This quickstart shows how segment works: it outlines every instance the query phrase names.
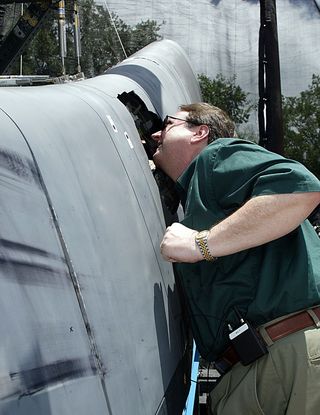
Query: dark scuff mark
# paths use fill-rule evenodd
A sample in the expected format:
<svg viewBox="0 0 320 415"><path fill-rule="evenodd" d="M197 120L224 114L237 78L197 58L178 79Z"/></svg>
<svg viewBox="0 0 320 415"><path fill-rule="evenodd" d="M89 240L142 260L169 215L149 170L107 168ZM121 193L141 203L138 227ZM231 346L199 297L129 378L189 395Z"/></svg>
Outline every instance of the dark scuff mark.
<svg viewBox="0 0 320 415"><path fill-rule="evenodd" d="M38 187L42 187L40 185L39 176L36 168L34 164L31 160L26 157L23 157L17 153L10 151L10 152L4 148L0 148L0 167L9 171L16 176L30 183L35 183Z"/></svg>
<svg viewBox="0 0 320 415"><path fill-rule="evenodd" d="M64 257L51 253L33 246L24 244L6 239L0 239L0 254L1 276L13 282L24 285L51 286L55 286L60 285L61 279L66 280L70 280L68 269L66 265L66 261Z"/></svg>
<svg viewBox="0 0 320 415"><path fill-rule="evenodd" d="M9 396L18 396L20 400L23 397L32 395L42 390L58 383L77 379L88 376L92 376L96 374L96 369L91 357L87 360L81 359L73 359L62 361L58 361L44 366L18 372L10 373L10 379L15 386L14 390Z"/></svg>
<svg viewBox="0 0 320 415"><path fill-rule="evenodd" d="M41 256L46 258L50 258L66 263L65 259L63 256L59 256L51 253L42 249L29 245L23 244L19 242L13 241L6 239L0 238L0 245L4 248L12 250L16 252L17 251L24 253L36 255Z"/></svg>
<svg viewBox="0 0 320 415"><path fill-rule="evenodd" d="M0 257L1 272L2 278L5 278L13 282L24 285L45 286L58 286L61 279L66 280L71 280L67 269L62 270L62 269L50 267L47 265L41 264L34 262L30 262L15 260L8 260Z"/></svg>

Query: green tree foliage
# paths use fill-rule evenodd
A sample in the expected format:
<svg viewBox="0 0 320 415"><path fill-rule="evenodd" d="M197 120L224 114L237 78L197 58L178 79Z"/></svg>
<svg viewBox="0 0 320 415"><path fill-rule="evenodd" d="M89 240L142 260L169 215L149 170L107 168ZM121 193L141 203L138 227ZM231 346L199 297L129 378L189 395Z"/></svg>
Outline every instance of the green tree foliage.
<svg viewBox="0 0 320 415"><path fill-rule="evenodd" d="M109 67L117 63L125 58L125 53L129 56L149 43L160 39L159 31L160 27L156 22L151 20L143 21L134 26L130 26L113 13L111 19L107 10L92 0L79 0L80 17L81 57L81 69L88 78L102 73ZM24 64L23 69L23 74L48 74L52 76L60 76L62 72L61 59L59 53L58 26L56 16L50 16L36 35L23 55ZM68 52L65 62L67 73L72 74L77 71L77 64L73 42L72 15L70 3L66 2L67 40Z"/></svg>
<svg viewBox="0 0 320 415"><path fill-rule="evenodd" d="M160 38L158 33L160 26L154 21L147 20L134 26L129 26L115 14L109 15L108 11L104 8L95 4L93 0L81 0L80 5L81 38L82 52L82 67L85 73L89 76L94 76L100 74L108 68L125 58L125 53L129 56L148 44Z"/></svg>
<svg viewBox="0 0 320 415"><path fill-rule="evenodd" d="M127 53L130 55L134 53L153 41L159 40L161 37L158 33L162 25L158 25L156 21L148 19L137 24L131 29L130 34L127 45Z"/></svg>
<svg viewBox="0 0 320 415"><path fill-rule="evenodd" d="M211 79L203 74L199 74L198 78L200 85L203 101L207 102L224 110L234 121L238 125L247 122L251 111L255 106L254 104L249 101L248 96L249 94L243 91L236 83L236 75L230 78L226 78L222 74L218 74L215 79Z"/></svg>
<svg viewBox="0 0 320 415"><path fill-rule="evenodd" d="M285 156L299 161L302 163L320 179L320 75L313 75L311 84L306 91L301 92L299 96L283 98L284 137Z"/></svg>
<svg viewBox="0 0 320 415"><path fill-rule="evenodd" d="M45 75L56 76L57 74L61 75L61 64L59 54L59 43L57 40L58 35L57 26L54 22L55 15L53 9L49 14L46 20L23 54L23 75ZM13 73L19 73L19 61L17 61L12 72Z"/></svg>

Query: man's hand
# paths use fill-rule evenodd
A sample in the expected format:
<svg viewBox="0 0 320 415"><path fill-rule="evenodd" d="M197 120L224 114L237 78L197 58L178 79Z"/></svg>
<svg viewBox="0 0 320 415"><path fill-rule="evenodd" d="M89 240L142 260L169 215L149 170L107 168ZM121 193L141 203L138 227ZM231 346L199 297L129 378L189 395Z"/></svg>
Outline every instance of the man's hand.
<svg viewBox="0 0 320 415"><path fill-rule="evenodd" d="M203 259L200 251L196 244L195 239L195 235L199 232L189 228L179 223L175 223L168 227L160 245L161 253L164 259L170 262L181 262L192 263L197 262Z"/></svg>

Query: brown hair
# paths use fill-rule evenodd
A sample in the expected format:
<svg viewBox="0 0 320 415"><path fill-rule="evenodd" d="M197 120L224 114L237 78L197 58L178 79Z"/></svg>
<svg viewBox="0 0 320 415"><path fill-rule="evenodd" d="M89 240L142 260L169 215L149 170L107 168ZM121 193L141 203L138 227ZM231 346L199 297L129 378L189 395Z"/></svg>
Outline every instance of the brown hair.
<svg viewBox="0 0 320 415"><path fill-rule="evenodd" d="M208 144L209 144L218 138L226 138L235 136L235 124L224 111L217 107L211 105L207 103L199 102L201 103L196 103L183 105L179 106L181 111L185 111L189 113L185 120L198 125L204 124L208 126L209 128Z"/></svg>

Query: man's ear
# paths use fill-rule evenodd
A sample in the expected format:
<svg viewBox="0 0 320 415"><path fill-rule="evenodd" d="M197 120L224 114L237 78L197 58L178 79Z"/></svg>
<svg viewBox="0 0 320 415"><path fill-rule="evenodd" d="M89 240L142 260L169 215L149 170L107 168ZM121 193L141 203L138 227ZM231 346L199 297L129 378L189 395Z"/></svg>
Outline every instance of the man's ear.
<svg viewBox="0 0 320 415"><path fill-rule="evenodd" d="M207 141L208 140L209 132L209 127L206 125L204 124L199 126L191 139L191 142L195 144L199 143L203 141Z"/></svg>

